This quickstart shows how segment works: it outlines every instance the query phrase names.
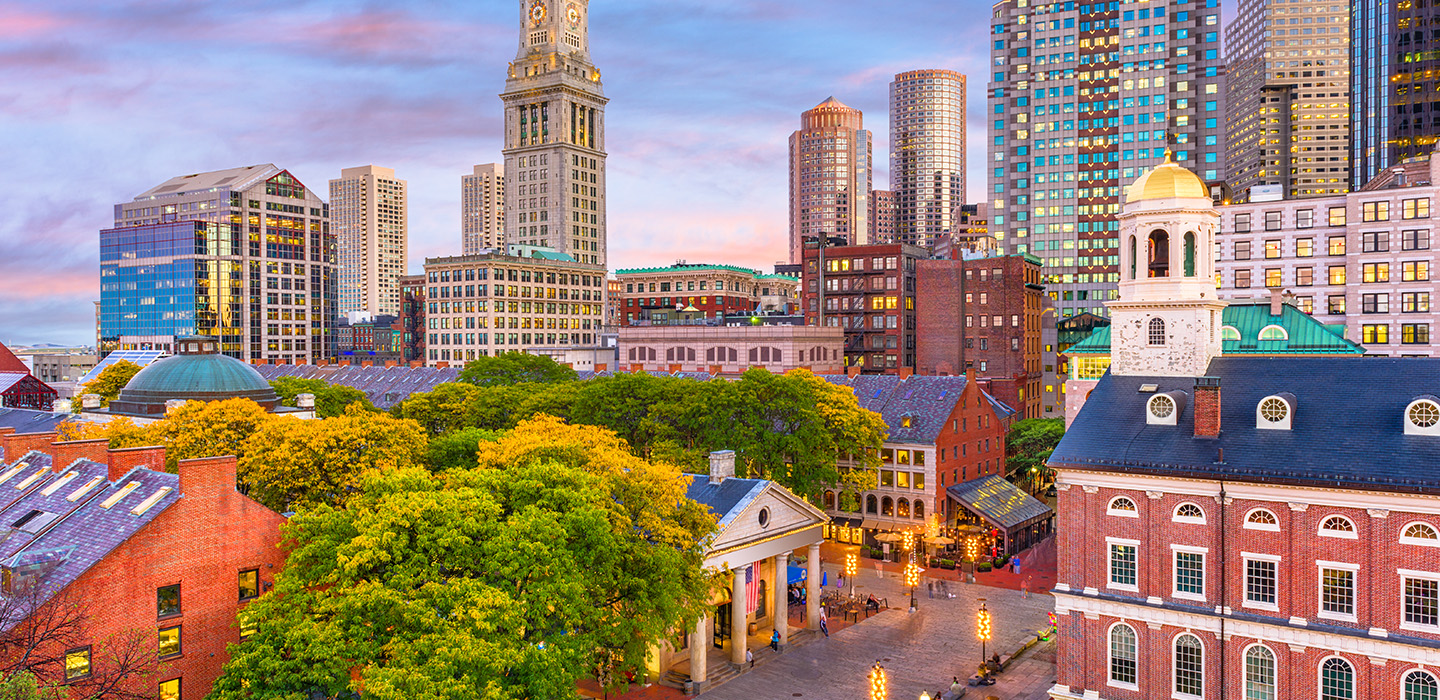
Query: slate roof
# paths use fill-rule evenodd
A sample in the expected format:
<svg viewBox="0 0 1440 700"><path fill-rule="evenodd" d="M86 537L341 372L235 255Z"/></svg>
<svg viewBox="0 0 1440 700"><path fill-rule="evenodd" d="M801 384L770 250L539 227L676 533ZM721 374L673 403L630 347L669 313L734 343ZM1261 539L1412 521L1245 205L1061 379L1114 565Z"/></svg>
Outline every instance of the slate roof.
<svg viewBox="0 0 1440 700"><path fill-rule="evenodd" d="M769 482L765 480L733 477L726 478L720 484L710 484L709 474L687 474L691 481L687 488L687 497L709 508L719 521L719 526L723 528L761 494Z"/></svg>
<svg viewBox="0 0 1440 700"><path fill-rule="evenodd" d="M333 385L347 386L362 391L377 408L388 410L414 393L428 392L441 383L457 381L459 374L459 368L359 366L275 365L258 365L253 368L268 382L282 376L322 380Z"/></svg>
<svg viewBox="0 0 1440 700"><path fill-rule="evenodd" d="M40 433L46 433L54 431L58 425L71 419L70 414L12 408L0 408L0 427L14 427L17 434ZM4 448L0 445L0 459L4 459Z"/></svg>
<svg viewBox="0 0 1440 700"><path fill-rule="evenodd" d="M672 266L660 267L635 268L615 270L614 275L651 274L665 272L688 272L726 271L737 272L759 277L761 272L755 269L732 265L722 264L677 264Z"/></svg>
<svg viewBox="0 0 1440 700"><path fill-rule="evenodd" d="M1242 355L1362 355L1365 348L1343 337L1343 328L1324 324L1293 306L1283 305L1280 317L1270 315L1269 301L1235 300L1222 311L1222 325L1235 329L1240 334L1240 340L1222 340L1222 354L1227 356ZM1094 330L1087 338L1067 349L1063 355L1109 355L1111 351L1111 327L1105 326ZM1288 338L1284 340L1259 340L1261 330L1271 325L1277 325L1286 330Z"/></svg>
<svg viewBox="0 0 1440 700"><path fill-rule="evenodd" d="M1418 358L1282 357L1239 357L1214 358L1206 373L1221 379L1221 435L1217 438L1193 437L1193 377L1102 376L1050 458L1051 466L1086 470L1136 472L1154 475L1389 491L1440 493L1440 437L1403 435L1403 410L1417 395L1440 394L1440 359ZM1181 390L1192 396L1181 409L1176 426L1147 425L1144 406L1151 394L1138 392L1141 384L1155 384L1159 392ZM1256 429L1256 407L1263 398L1282 392L1293 394L1296 404L1291 431Z"/></svg>
<svg viewBox="0 0 1440 700"><path fill-rule="evenodd" d="M993 474L947 487L949 497L956 500L994 525L1008 530L1042 520L1054 513L1049 506L1033 497L999 475Z"/></svg>

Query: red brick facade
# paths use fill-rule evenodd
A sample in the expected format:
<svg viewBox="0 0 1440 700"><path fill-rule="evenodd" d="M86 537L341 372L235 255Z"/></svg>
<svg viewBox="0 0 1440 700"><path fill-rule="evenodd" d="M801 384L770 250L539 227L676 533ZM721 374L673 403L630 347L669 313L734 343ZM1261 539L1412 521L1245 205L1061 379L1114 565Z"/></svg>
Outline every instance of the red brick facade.
<svg viewBox="0 0 1440 700"><path fill-rule="evenodd" d="M916 262L928 256L927 250L907 245L830 246L822 248L807 242L804 251L801 302L807 325L828 325L841 327L845 334L845 358L847 365L867 374L901 374L902 369L914 370L915 364L916 328Z"/></svg>

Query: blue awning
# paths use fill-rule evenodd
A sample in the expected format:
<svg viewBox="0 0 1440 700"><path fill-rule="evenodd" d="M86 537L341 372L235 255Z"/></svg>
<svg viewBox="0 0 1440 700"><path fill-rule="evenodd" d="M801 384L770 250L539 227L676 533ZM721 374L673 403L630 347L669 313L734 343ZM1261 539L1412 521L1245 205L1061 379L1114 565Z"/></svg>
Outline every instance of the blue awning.
<svg viewBox="0 0 1440 700"><path fill-rule="evenodd" d="M805 566L792 566L787 566L788 572L788 584L794 584L804 582L807 578L807 570Z"/></svg>

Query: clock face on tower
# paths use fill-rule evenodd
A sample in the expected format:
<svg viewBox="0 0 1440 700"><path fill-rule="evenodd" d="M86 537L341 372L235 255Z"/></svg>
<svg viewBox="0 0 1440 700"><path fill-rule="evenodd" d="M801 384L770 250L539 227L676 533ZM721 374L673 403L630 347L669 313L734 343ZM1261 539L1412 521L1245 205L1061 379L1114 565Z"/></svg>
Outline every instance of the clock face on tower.
<svg viewBox="0 0 1440 700"><path fill-rule="evenodd" d="M537 26L544 21L546 14L546 9L542 0L532 0L528 14L531 24Z"/></svg>
<svg viewBox="0 0 1440 700"><path fill-rule="evenodd" d="M578 29L581 18L581 13L579 8L574 5L569 5L566 16L571 30L575 30Z"/></svg>

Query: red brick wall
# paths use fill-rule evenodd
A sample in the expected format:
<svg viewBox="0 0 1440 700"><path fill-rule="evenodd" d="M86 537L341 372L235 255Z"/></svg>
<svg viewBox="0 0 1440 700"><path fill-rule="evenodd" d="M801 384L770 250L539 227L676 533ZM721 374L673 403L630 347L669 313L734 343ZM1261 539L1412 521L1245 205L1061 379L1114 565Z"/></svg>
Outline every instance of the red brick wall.
<svg viewBox="0 0 1440 700"><path fill-rule="evenodd" d="M947 520L954 520L955 510L945 510L949 505L945 492L948 486L978 478L982 475L1005 472L1005 432L989 401L985 400L978 384L972 381L966 387L936 438L937 502L933 505L939 509L932 512L947 513Z"/></svg>

